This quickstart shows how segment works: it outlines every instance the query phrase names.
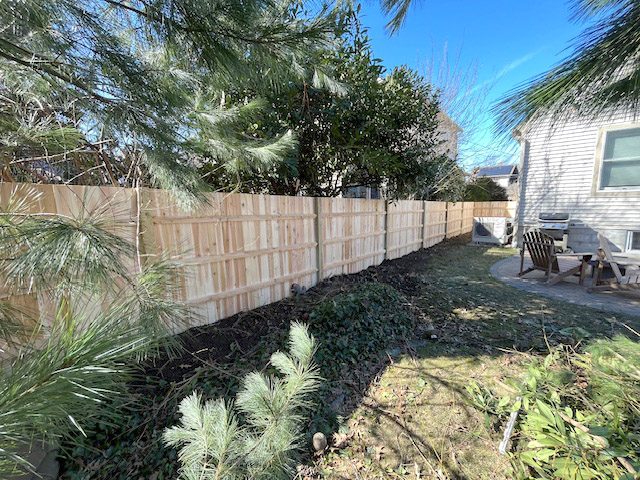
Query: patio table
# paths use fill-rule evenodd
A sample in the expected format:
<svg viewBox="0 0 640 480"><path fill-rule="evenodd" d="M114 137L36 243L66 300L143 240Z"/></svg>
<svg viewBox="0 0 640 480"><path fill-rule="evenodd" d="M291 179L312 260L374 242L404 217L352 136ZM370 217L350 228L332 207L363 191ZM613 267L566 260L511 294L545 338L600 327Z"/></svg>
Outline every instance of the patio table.
<svg viewBox="0 0 640 480"><path fill-rule="evenodd" d="M623 253L617 252L612 254L613 259L618 266L624 268L626 270L630 268L635 268L640 267L640 257ZM611 283L611 280L603 280L602 277L605 266L610 265L601 249L597 256L593 286L605 285L606 284Z"/></svg>
<svg viewBox="0 0 640 480"><path fill-rule="evenodd" d="M562 253L556 253L556 258L560 259L564 257L568 258L572 257L576 258L580 261L580 265L571 268L548 279L547 285L553 285L559 282L565 278L575 274L579 272L579 284L583 285L589 263L592 257L597 256L597 253L591 252L564 252Z"/></svg>

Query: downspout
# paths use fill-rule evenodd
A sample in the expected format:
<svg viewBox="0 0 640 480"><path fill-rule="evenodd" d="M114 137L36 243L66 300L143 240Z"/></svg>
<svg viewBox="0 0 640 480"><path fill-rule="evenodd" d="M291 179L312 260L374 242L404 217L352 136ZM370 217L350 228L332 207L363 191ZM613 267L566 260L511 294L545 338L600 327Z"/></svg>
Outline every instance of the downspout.
<svg viewBox="0 0 640 480"><path fill-rule="evenodd" d="M512 134L513 138L520 143L520 148L519 180L518 189L518 195L516 201L516 214L514 220L516 234L513 241L515 247L519 245L521 236L523 232L520 227L524 228L523 222L524 218L525 196L526 177L528 172L529 142L524 136L522 132L518 129L513 129Z"/></svg>

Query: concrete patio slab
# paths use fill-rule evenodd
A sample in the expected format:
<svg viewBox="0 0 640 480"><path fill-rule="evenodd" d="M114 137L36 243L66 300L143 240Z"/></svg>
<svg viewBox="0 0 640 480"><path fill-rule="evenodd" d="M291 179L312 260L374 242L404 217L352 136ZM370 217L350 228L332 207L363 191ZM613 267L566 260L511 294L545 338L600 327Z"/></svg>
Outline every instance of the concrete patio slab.
<svg viewBox="0 0 640 480"><path fill-rule="evenodd" d="M609 312L616 312L631 315L640 316L640 294L633 292L621 293L617 292L587 293L586 289L591 283L591 276L587 277L584 287L579 285L577 276L571 277L552 286L546 286L544 273L536 270L521 277L517 276L520 269L520 255L515 255L498 262L491 267L491 274L506 284L532 293L559 300L582 305ZM532 263L525 258L525 268Z"/></svg>

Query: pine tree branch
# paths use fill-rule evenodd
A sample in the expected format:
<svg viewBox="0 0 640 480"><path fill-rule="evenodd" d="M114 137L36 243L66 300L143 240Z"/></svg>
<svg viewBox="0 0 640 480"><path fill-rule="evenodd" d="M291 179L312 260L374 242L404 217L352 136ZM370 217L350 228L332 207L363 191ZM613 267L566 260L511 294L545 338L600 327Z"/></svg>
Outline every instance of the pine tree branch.
<svg viewBox="0 0 640 480"><path fill-rule="evenodd" d="M46 59L36 62L17 57L8 53L0 48L0 56L8 60L29 68L33 70L48 74L54 77L64 81L80 89L91 96L105 103L113 103L111 100L99 94L80 80L71 77L52 67L56 62ZM36 54L28 51L0 37L0 45L4 46L22 53L33 58L39 58Z"/></svg>

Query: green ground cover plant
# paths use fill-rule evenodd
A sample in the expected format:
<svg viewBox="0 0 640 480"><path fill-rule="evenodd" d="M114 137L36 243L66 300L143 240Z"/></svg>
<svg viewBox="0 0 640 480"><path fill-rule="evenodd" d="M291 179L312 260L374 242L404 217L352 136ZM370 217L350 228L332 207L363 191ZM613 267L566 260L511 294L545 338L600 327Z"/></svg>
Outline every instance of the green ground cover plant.
<svg viewBox="0 0 640 480"><path fill-rule="evenodd" d="M166 429L181 420L180 409L185 397L190 398L190 409L197 409L198 403L190 392L198 391L202 409L210 399L225 399L227 407L247 386L243 380L248 372L261 370L267 375L278 375L272 360L273 352L287 348L289 324L280 315L266 332L257 336L248 352L232 340L228 357L197 362L197 355L188 353L175 362L181 373L181 380L167 380L160 378L150 369L145 380L131 383L128 398L119 400L115 405L127 414L125 421L117 424L102 421L82 445L70 445L63 478L84 479L111 475L115 478L128 478L132 475L153 475L157 478L174 478L178 473L178 448L167 448L158 440ZM401 342L410 332L416 318L405 307L406 298L390 285L367 282L327 284L327 296L310 292L306 295L288 300L296 309L296 317L305 322L317 343L315 358L323 382L310 398L313 406L299 422L303 427L303 450L309 447L313 433L320 430L328 435L340 428L344 412L349 410L386 362L385 347L395 342ZM268 306L254 313L260 325L266 322L261 310L268 311ZM163 364L166 360L155 360L155 364ZM240 329L236 325L235 336Z"/></svg>
<svg viewBox="0 0 640 480"><path fill-rule="evenodd" d="M320 304L308 315L312 330L317 337L323 339L318 351L318 359L323 376L330 379L339 379L344 371L379 356L389 344L390 339L398 341L406 338L414 321L410 313L402 306L407 301L399 292L389 285L371 282L366 282L352 290L338 295L332 299Z"/></svg>

